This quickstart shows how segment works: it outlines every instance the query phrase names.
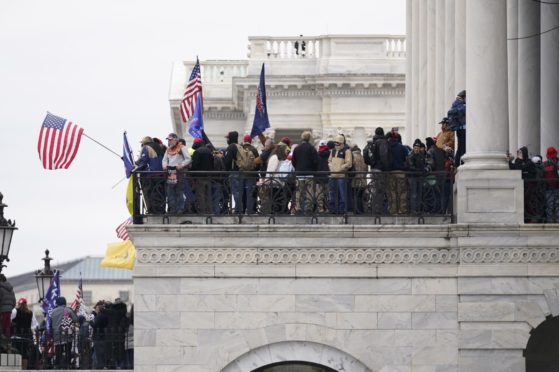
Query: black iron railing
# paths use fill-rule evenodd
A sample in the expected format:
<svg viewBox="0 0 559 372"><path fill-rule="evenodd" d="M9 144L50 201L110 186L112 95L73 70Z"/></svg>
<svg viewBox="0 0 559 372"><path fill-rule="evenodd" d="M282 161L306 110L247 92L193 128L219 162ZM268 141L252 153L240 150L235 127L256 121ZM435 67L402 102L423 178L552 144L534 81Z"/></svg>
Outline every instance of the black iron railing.
<svg viewBox="0 0 559 372"><path fill-rule="evenodd" d="M8 357L0 359L0 367L19 367L20 362L23 369L35 370L50 369L58 370L71 369L133 369L133 333L129 329L113 328L107 328L100 330L94 330L86 324L81 326L74 326L71 330L47 331L35 331L15 332L11 339L11 344L6 351Z"/></svg>
<svg viewBox="0 0 559 372"><path fill-rule="evenodd" d="M209 216L232 215L289 216L313 216L346 215L367 217L400 216L422 217L427 216L452 216L452 175L445 172L412 172L395 171L391 172L347 172L343 173L317 172L310 173L220 172L139 172L134 174L134 223L141 223L146 215L192 215Z"/></svg>
<svg viewBox="0 0 559 372"><path fill-rule="evenodd" d="M525 223L559 223L559 180L537 179L532 179L530 180L524 180L524 201Z"/></svg>

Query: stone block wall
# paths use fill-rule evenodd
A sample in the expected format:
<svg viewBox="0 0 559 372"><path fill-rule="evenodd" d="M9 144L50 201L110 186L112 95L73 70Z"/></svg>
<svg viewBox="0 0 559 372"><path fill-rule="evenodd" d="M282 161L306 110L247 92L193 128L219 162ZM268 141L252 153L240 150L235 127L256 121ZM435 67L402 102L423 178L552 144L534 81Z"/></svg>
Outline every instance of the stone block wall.
<svg viewBox="0 0 559 372"><path fill-rule="evenodd" d="M135 364L138 371L248 372L271 363L299 360L321 364L339 371L525 371L522 351L526 346L530 329L543 321L556 305L559 284L558 249L548 238L559 231L548 228L546 232L514 229L489 230L457 227L452 231L423 226L362 227L350 226L239 226L228 231L225 226L134 226L130 230L138 251L138 264L135 270ZM519 241L523 246L510 247ZM535 255L521 253L527 249Z"/></svg>

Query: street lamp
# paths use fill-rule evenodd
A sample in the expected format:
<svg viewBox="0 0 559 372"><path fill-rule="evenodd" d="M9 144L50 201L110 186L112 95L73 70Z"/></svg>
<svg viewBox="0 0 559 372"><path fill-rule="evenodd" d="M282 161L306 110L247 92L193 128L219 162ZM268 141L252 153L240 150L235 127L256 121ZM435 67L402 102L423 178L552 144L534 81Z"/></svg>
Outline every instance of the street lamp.
<svg viewBox="0 0 559 372"><path fill-rule="evenodd" d="M39 296L39 303L44 299L45 292L49 287L52 279L54 275L54 273L51 269L50 265L50 261L53 259L49 257L49 252L48 248L45 252L45 257L41 259L44 261L44 266L42 270L37 270L35 274Z"/></svg>
<svg viewBox="0 0 559 372"><path fill-rule="evenodd" d="M18 228L15 225L15 221L7 220L4 216L4 208L8 206L2 202L4 194L0 193L0 257L0 273L5 266L2 262L6 261L10 262L8 257L12 239L13 233Z"/></svg>

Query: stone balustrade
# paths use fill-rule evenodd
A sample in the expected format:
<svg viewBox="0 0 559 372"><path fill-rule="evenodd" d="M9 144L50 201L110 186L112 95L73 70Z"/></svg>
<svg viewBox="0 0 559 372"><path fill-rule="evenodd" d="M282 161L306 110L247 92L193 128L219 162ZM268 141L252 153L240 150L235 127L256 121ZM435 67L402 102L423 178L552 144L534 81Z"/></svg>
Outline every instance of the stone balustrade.
<svg viewBox="0 0 559 372"><path fill-rule="evenodd" d="M200 64L203 83L218 84L231 84L231 79L234 77L246 77L247 75L248 61L244 60L216 60L214 61L210 60L201 62ZM184 63L186 69L190 70L195 62L193 61L187 61Z"/></svg>

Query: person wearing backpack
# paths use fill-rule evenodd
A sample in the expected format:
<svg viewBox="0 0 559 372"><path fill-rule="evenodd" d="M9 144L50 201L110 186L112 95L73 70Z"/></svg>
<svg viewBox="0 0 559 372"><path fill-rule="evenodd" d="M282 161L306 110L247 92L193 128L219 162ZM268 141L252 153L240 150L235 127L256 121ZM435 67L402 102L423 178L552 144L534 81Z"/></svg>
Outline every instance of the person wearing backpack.
<svg viewBox="0 0 559 372"><path fill-rule="evenodd" d="M559 222L559 176L557 150L553 147L548 147L546 153L546 160L543 164L543 178L546 185L546 223L555 223Z"/></svg>
<svg viewBox="0 0 559 372"><path fill-rule="evenodd" d="M405 172L407 169L407 165L406 161L408 153L406 148L400 141L400 136L396 133L390 132L389 134L388 143L390 148L392 160L392 165L388 180L387 194L389 211L391 215L402 214L408 214L408 186Z"/></svg>
<svg viewBox="0 0 559 372"><path fill-rule="evenodd" d="M248 214L252 214L256 213L256 185L259 176L257 172L259 168L260 161L258 151L251 143L252 139L250 134L246 134L243 139L243 144L241 149L239 149L238 154L243 159L239 166L240 170L248 173L243 174L243 207L242 212Z"/></svg>
<svg viewBox="0 0 559 372"><path fill-rule="evenodd" d="M466 91L463 90L458 93L456 98L447 114L450 129L456 133L457 141L457 147L455 157L455 168L459 167L461 164L461 158L466 152Z"/></svg>
<svg viewBox="0 0 559 372"><path fill-rule="evenodd" d="M225 166L225 170L229 172L229 182L230 192L233 198L234 206L234 212L237 214L242 214L242 204L243 184L241 176L239 173L239 167L237 162L238 152L240 146L238 143L238 131L231 131L225 136L228 146L225 151L224 162Z"/></svg>
<svg viewBox="0 0 559 372"><path fill-rule="evenodd" d="M329 182L329 208L331 213L340 214L347 212L347 173L353 164L351 151L346 147L344 142L345 140L344 136L338 135L335 139L335 146L329 158L329 168L332 173Z"/></svg>

